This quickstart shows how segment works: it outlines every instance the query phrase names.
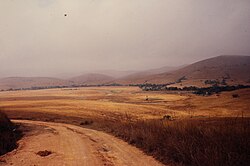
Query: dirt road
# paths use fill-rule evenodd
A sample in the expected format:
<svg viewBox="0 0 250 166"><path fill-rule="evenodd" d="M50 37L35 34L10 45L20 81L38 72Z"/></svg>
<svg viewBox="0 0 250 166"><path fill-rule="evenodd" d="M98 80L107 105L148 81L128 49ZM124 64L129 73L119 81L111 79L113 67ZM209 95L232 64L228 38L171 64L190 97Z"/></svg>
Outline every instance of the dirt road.
<svg viewBox="0 0 250 166"><path fill-rule="evenodd" d="M125 165L130 166L157 166L161 164L151 157L144 154L139 150L123 141L105 133L98 131L67 124L43 122L20 120L13 122L21 123L27 126L32 126L33 131L19 141L19 148L1 157L0 165L23 165L27 166L50 165L56 165L61 166L65 165L74 166L97 166L101 165L110 166L116 165L121 166ZM47 150L53 153L42 158L37 152Z"/></svg>

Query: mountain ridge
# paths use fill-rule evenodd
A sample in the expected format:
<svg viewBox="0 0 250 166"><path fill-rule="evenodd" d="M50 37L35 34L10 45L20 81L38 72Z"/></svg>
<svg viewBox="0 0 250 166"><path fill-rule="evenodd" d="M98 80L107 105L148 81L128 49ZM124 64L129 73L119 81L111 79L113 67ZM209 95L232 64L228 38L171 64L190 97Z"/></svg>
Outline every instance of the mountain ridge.
<svg viewBox="0 0 250 166"><path fill-rule="evenodd" d="M126 75L120 78L114 77L108 75L97 73L90 73L84 74L74 77L67 79L63 79L52 77L10 77L0 78L0 89L20 88L24 88L54 86L84 85L93 85L114 84L114 83L123 85L136 84L150 83L157 84L165 84L172 83L173 86L211 86L205 82L221 82L223 81L230 85L243 84L250 84L250 56L221 55L216 57L206 59L192 63L192 64L180 67L170 67L166 66L160 68L147 70Z"/></svg>

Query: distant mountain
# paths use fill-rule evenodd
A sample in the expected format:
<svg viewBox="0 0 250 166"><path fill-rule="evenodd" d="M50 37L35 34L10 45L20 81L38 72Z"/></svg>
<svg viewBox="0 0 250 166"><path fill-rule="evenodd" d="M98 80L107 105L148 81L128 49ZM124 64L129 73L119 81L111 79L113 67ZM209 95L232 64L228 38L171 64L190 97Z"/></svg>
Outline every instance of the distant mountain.
<svg viewBox="0 0 250 166"><path fill-rule="evenodd" d="M96 73L106 75L111 77L118 78L124 77L138 72L139 71L131 71L133 70L129 71L131 70L126 71L112 70L101 70L93 72Z"/></svg>
<svg viewBox="0 0 250 166"><path fill-rule="evenodd" d="M226 82L230 84L247 83L250 81L250 56L219 56L216 57L200 61L182 68L174 71L157 74L151 74L144 77L126 77L116 81L119 83L146 83L144 82L150 83L154 83L158 84L161 83L178 82L181 80L181 84L186 85L190 85L203 86L205 80L217 80L221 81L226 78Z"/></svg>
<svg viewBox="0 0 250 166"><path fill-rule="evenodd" d="M215 83L232 85L239 84L250 84L250 56L220 56L200 61L180 68L170 67L166 67L155 69L147 70L142 72L138 72L131 74L128 72L121 73L119 72L109 72L109 75L95 73L85 74L75 77L71 78L67 80L50 77L9 77L0 79L0 89L9 89L38 87L53 86L80 85L84 84L91 85L109 84L116 83L125 85L132 84L153 83L158 84L162 84L173 83L172 86L210 86ZM119 78L119 74L124 77ZM115 75L115 77L109 76L111 75Z"/></svg>
<svg viewBox="0 0 250 166"><path fill-rule="evenodd" d="M84 84L93 85L102 84L112 81L114 78L113 77L102 74L92 73L88 73L90 74L85 74L75 77L68 79L71 81L75 83L76 84Z"/></svg>
<svg viewBox="0 0 250 166"><path fill-rule="evenodd" d="M7 89L14 88L12 89L21 88L26 88L37 87L54 86L58 86L69 85L73 83L70 81L60 79L56 78L44 77L7 77L5 78L1 78L0 81L0 89Z"/></svg>
<svg viewBox="0 0 250 166"><path fill-rule="evenodd" d="M134 73L117 79L112 81L114 81L114 82L122 84L127 84L142 83L146 81L145 78L147 78L149 76L163 73L173 71L178 69L182 67L172 67L166 66L164 67L153 69L143 71Z"/></svg>

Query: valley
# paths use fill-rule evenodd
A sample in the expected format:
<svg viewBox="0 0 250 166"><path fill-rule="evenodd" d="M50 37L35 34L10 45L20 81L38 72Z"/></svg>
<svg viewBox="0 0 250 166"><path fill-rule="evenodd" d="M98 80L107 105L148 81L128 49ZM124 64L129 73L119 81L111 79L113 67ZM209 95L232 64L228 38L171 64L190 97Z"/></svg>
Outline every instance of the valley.
<svg viewBox="0 0 250 166"><path fill-rule="evenodd" d="M222 142L227 142L227 139L235 139L235 132L240 129L238 135L247 136L245 132L248 132L248 127L241 132L241 129L250 122L249 102L250 98L250 89L243 89L230 92L224 92L207 96L201 96L189 93L169 93L166 91L143 91L137 87L126 87L96 87L70 88L35 90L11 91L0 92L0 106L7 115L18 124L25 125L26 123L41 126L48 126L60 133L63 126L71 125L78 126L77 132L82 130L85 134L88 134L88 129L94 132L102 131L122 139L134 146L138 147L148 155L152 155L158 160L167 165L186 163L186 154L178 161L171 157L171 151L179 154L175 148L182 148L177 146L172 146L171 143L179 143L173 138L180 134L185 134L186 139L197 139L201 136L191 134L188 130L196 130L205 134L209 134L214 141L218 141L215 135L218 132L227 132L231 131L232 138L225 135L221 136ZM18 142L21 146L23 141L29 145L32 141L26 140L38 139L39 142L43 142L43 133L39 134L42 130L38 128L33 128L30 132L39 133L32 136L27 135ZM48 162L71 162L70 160L57 158L54 154L47 160L38 159L42 165ZM34 153L39 150L48 149L60 154L63 151L54 149L60 145L53 147L47 146L43 148L38 146L32 155L37 162L37 160ZM20 160L14 160L11 153L1 158L8 163L20 163ZM88 163L99 162L98 156L95 160L91 155ZM24 149L17 153L23 156L28 152ZM121 165L112 160L108 159L111 165ZM232 147L246 145L239 145L232 142ZM100 146L105 146L108 144L105 140ZM218 158L218 162L226 162L222 158ZM166 131L164 135L161 134L166 128L172 132ZM139 162L128 160L132 165ZM177 132L169 138L168 133ZM189 141L185 146L191 146L192 142ZM58 139L51 135L51 141ZM166 142L160 139L172 138ZM199 139L199 143L205 143L205 140ZM240 154L244 159L241 161L245 162L244 154ZM234 93L238 95L238 98L233 97ZM99 150L94 147L93 152ZM166 152L166 148L173 149ZM118 155L115 148L113 152ZM197 159L192 159L190 162L197 160L201 162ZM80 136L74 136L75 140ZM179 153L185 153L184 149ZM80 158L74 158L80 162ZM226 129L224 123L228 124ZM121 146L122 142L116 146ZM24 163L29 161L22 160ZM109 142L109 146L113 146ZM160 150L157 146L161 146ZM233 162L229 159L228 162ZM122 159L120 155L119 160ZM210 155L205 153L204 155Z"/></svg>

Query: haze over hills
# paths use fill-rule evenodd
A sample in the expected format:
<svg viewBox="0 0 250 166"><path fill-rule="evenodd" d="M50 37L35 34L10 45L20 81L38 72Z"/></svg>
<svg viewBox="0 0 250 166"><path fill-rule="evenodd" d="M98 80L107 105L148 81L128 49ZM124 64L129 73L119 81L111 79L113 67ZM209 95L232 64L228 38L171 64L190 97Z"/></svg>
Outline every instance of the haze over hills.
<svg viewBox="0 0 250 166"><path fill-rule="evenodd" d="M61 79L49 77L9 77L0 79L0 89L10 89L38 87L55 86L82 85L90 85L111 84L116 83L124 85L133 84L153 83L157 84L161 84L174 83L173 86L211 86L204 83L207 80L216 80L220 82L224 79L228 85L243 84L249 84L250 80L250 56L220 56L211 58L200 61L184 67L163 67L161 68L148 70L131 74L128 72L123 73L121 77L117 78L119 72L113 72L115 76L111 77L112 71L109 71L110 74L108 75L96 73L91 73L85 74L67 79Z"/></svg>
<svg viewBox="0 0 250 166"><path fill-rule="evenodd" d="M175 82L179 79L185 77L182 83L188 85L199 85L203 84L204 80L212 80L217 79L221 80L224 78L226 78L228 82L232 84L245 83L249 82L250 78L250 56L219 56L212 58L208 59L197 62L180 69L170 72L166 72L161 74L151 75L147 76L143 78L122 80L120 83L128 84L133 83L143 83L147 82L150 83L157 83L155 84L164 83Z"/></svg>
<svg viewBox="0 0 250 166"><path fill-rule="evenodd" d="M144 79L148 77L148 76L164 73L174 71L183 67L185 66L175 67L166 66L164 67L159 68L143 71L134 73L123 77L115 80L113 81L121 84L130 84L139 83L143 83L147 80Z"/></svg>
<svg viewBox="0 0 250 166"><path fill-rule="evenodd" d="M7 89L14 88L12 89L23 88L39 87L52 86L60 86L69 85L73 83L70 81L56 78L46 77L7 77L5 78L0 79L0 89Z"/></svg>
<svg viewBox="0 0 250 166"><path fill-rule="evenodd" d="M111 81L115 78L107 75L94 73L88 73L90 74L85 74L75 77L68 79L71 81L75 83L76 84L83 84L92 85L103 84Z"/></svg>
<svg viewBox="0 0 250 166"><path fill-rule="evenodd" d="M62 79L50 77L8 77L0 79L0 89L8 89L13 88L11 89L24 88L39 87L54 86L58 86L79 85L96 85L113 83L114 81L115 80L120 78L123 80L129 79L134 77L135 78L143 78L151 74L157 74L176 69L175 67L161 67L163 68L153 69L141 72L129 71L123 71L109 70L99 71L99 73L86 73L78 76ZM106 74L101 74L104 73Z"/></svg>
<svg viewBox="0 0 250 166"><path fill-rule="evenodd" d="M132 70L125 71L115 70L97 70L99 71L90 72L92 73L96 73L106 75L117 79L118 78L124 77L135 73L137 73L140 71ZM84 73L87 74L89 73Z"/></svg>
<svg viewBox="0 0 250 166"><path fill-rule="evenodd" d="M25 88L40 87L59 86L79 85L94 85L103 84L107 82L109 82L115 78L106 75L90 73L91 74L86 74L75 77L68 79L62 79L50 77L11 77L1 78L0 81L0 89L6 90L7 89L14 89Z"/></svg>

